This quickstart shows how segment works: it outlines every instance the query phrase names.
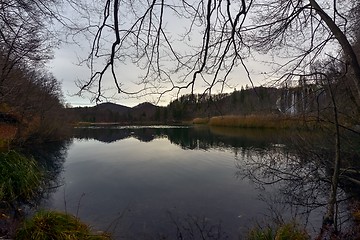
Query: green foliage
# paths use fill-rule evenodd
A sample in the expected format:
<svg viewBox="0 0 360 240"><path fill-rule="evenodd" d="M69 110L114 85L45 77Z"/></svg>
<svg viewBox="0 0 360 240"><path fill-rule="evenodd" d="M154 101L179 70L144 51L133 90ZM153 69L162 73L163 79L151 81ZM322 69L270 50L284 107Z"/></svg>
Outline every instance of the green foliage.
<svg viewBox="0 0 360 240"><path fill-rule="evenodd" d="M43 175L34 159L26 157L14 151L10 151L5 153L0 153L0 200L9 202L17 200L28 200L32 198L36 194L42 183Z"/></svg>
<svg viewBox="0 0 360 240"><path fill-rule="evenodd" d="M184 105L183 103L178 101L174 101L170 106L170 107L172 111L172 115L175 120L182 120L184 116Z"/></svg>
<svg viewBox="0 0 360 240"><path fill-rule="evenodd" d="M275 239L275 232L272 228L268 227L264 228L266 229L256 228L252 229L249 233L248 236L248 240L271 240Z"/></svg>
<svg viewBox="0 0 360 240"><path fill-rule="evenodd" d="M92 240L97 240L112 239L106 234L96 234L92 233L90 228L85 224L79 221L79 219L71 215L63 213L52 211L40 211L34 215L31 219L26 220L21 228L17 231L15 239L20 240L27 240L31 239L42 240L71 240L75 239Z"/></svg>
<svg viewBox="0 0 360 240"><path fill-rule="evenodd" d="M278 228L276 235L275 240L306 240L310 239L309 235L307 234L305 230L300 228L297 224L293 223L286 223L288 224L284 224Z"/></svg>
<svg viewBox="0 0 360 240"><path fill-rule="evenodd" d="M251 230L248 235L248 240L308 240L311 238L310 237L305 230L301 228L298 224L292 222L290 223L283 224L274 229L274 228L269 227L263 228L258 227Z"/></svg>

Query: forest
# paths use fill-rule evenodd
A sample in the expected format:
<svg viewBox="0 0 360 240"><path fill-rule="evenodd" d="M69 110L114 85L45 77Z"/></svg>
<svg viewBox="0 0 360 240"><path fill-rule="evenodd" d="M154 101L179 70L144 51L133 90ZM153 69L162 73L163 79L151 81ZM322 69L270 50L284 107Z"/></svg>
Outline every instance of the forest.
<svg viewBox="0 0 360 240"><path fill-rule="evenodd" d="M356 190L359 186L357 163L359 155L358 146L360 119L360 2L355 0L342 2L323 0L257 0L225 1L209 0L181 1L147 1L107 0L103 1L43 0L0 0L0 121L1 171L3 179L0 186L1 208L5 216L11 212L18 214L16 205L34 196L36 191L23 192L23 189L10 189L23 184L8 184L15 176L4 173L15 173L16 169L7 170L4 166L16 167L26 163L19 175L32 178L27 182L40 187L41 174L35 166L36 162L27 150L41 143L47 143L67 139L71 136L73 127L80 123L163 124L192 123L196 118L200 122L211 123L220 118L220 125L226 125L222 119L253 117L264 120L295 119L294 126L301 124L311 132L315 129L323 134L324 139L331 139L330 155L325 161L331 177L328 181L330 185L326 211L324 215L322 232L323 236L341 237L337 222L338 189L340 185L347 184ZM89 78L74 80L78 96L88 96L93 107L71 107L63 93L61 83L45 65L54 57L54 50L61 44L71 42L86 49L86 57L79 59L79 64L88 67ZM119 96L141 99L151 96L153 103L144 102L132 108L108 102L111 96ZM135 66L139 71L138 81L134 84L122 78L119 66ZM256 70L266 76L260 84L254 84L253 69L249 69L254 60L262 66L267 67L269 71ZM237 90L233 81L248 80L247 86ZM171 102L161 107L156 104L168 95L172 95ZM24 169L34 169L34 175L29 177ZM312 145L309 139L305 146Z"/></svg>

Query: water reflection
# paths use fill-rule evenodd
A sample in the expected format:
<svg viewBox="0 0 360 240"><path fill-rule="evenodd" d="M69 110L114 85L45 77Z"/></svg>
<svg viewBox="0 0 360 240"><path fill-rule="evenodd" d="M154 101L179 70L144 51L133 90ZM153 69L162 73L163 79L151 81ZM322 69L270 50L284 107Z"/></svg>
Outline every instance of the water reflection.
<svg viewBox="0 0 360 240"><path fill-rule="evenodd" d="M314 238L320 234L322 226L322 221L327 209L329 200L332 176L334 154L331 150L331 141L315 139L310 140L300 137L291 140L288 144L274 147L265 151L260 149L245 153L246 157L244 155L238 159L239 165L238 177L249 179L255 183L261 188L271 185L276 185L276 191L263 197L265 202L270 206L273 222L282 222L286 219L294 219L304 224L309 224L308 230ZM349 210L351 202L349 200L354 197L354 191L346 187L346 183L343 180L337 192L336 215L334 228L345 233L350 231L353 222ZM349 156L350 153L343 151L342 156Z"/></svg>
<svg viewBox="0 0 360 240"><path fill-rule="evenodd" d="M252 151L246 158L242 157L237 176L241 178L246 178L251 180L261 188L265 188L268 186L276 185L276 192L261 196L268 205L271 211L273 221L279 223L294 220L306 223L310 221L311 229L314 228L313 235L321 228L322 220L324 213L324 207L327 205L329 188L330 184L323 165L309 159L305 159L291 151L281 147L276 147L267 151Z"/></svg>
<svg viewBox="0 0 360 240"><path fill-rule="evenodd" d="M62 185L60 177L63 170L64 163L66 159L68 147L73 143L70 139L65 141L61 141L49 143L45 145L27 146L28 147L16 150L30 158L34 158L37 162L39 167L43 172L44 179L39 189L32 189L36 194L30 199L18 199L12 202L0 201L0 237L10 238L13 236L16 230L20 225L25 215L32 214L52 193L56 192L58 186ZM9 179L14 181L16 185L16 179Z"/></svg>
<svg viewBox="0 0 360 240"><path fill-rule="evenodd" d="M228 238L233 239L245 234L247 230L266 215L274 215L271 220L300 218L317 232L320 228L323 212L328 196L331 155L322 145L315 147L293 140L294 133L255 130L197 127L157 127L148 127L78 128L74 130L74 141L68 145L68 155L59 161L59 167L54 166L55 171L64 168L62 175L64 185L50 195L46 207L71 212L99 229L110 228L119 239L123 237L129 238L133 237L148 238L160 233L170 239L177 239L180 229L192 229L186 224L199 222L204 224L204 231L210 229L220 229L222 234L218 239ZM348 195L340 191L339 196L345 199ZM290 141L299 145L289 145Z"/></svg>
<svg viewBox="0 0 360 240"><path fill-rule="evenodd" d="M171 143L178 145L185 149L206 149L223 147L226 148L258 148L262 149L271 147L275 144L284 144L287 139L285 133L272 130L236 129L229 128L198 126L193 127L165 126L145 126L141 127L137 126L129 126L127 127L93 127L75 128L74 131L73 137L86 140L93 139L106 143L110 143L132 137L144 142L149 142L155 139L162 138L168 138Z"/></svg>

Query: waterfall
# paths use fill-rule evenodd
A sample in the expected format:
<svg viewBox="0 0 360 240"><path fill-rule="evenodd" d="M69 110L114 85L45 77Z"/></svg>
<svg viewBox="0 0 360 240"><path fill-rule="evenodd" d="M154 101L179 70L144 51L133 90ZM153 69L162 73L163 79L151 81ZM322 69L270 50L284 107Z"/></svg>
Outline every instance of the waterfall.
<svg viewBox="0 0 360 240"><path fill-rule="evenodd" d="M294 91L293 90L290 94L290 101L288 106L286 107L288 107L288 111L290 114L291 115L297 114L296 113L296 92Z"/></svg>

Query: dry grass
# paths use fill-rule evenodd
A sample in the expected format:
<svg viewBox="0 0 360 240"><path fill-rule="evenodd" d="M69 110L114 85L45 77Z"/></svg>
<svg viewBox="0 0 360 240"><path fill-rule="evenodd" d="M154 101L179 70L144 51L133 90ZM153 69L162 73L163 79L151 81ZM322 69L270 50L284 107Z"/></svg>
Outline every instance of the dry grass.
<svg viewBox="0 0 360 240"><path fill-rule="evenodd" d="M192 123L195 124L208 124L209 120L209 118L196 118L194 119L193 119Z"/></svg>
<svg viewBox="0 0 360 240"><path fill-rule="evenodd" d="M17 132L17 127L13 125L0 123L0 148L3 148L8 146L8 144L14 140Z"/></svg>
<svg viewBox="0 0 360 240"><path fill-rule="evenodd" d="M112 238L108 234L104 233L97 234L92 232L89 226L83 223L77 218L71 215L59 212L51 211L41 211L37 213L31 218L27 220L23 225L23 227L18 230L16 235L16 239L21 240L23 239L46 240L50 239L55 240L74 240L78 239L87 240L107 240Z"/></svg>
<svg viewBox="0 0 360 240"><path fill-rule="evenodd" d="M301 127L302 123L301 119L297 117L284 117L276 115L248 115L246 116L219 116L210 118L208 125L212 126L231 127L248 128L255 128L266 129L264 128L273 129L282 129L297 128Z"/></svg>

